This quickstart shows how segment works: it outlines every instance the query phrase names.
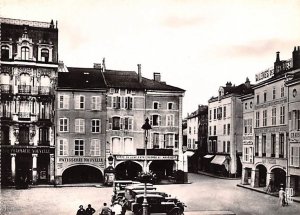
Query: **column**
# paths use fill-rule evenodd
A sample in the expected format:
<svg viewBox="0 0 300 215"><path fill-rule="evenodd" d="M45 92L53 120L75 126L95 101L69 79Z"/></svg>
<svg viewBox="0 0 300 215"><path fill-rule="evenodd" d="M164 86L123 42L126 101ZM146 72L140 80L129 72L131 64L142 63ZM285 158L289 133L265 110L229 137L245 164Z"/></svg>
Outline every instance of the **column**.
<svg viewBox="0 0 300 215"><path fill-rule="evenodd" d="M50 164L49 162L50 169L49 173L50 177L50 183L54 183L55 180L54 175L55 170L54 167L55 169L54 160L54 154L50 154L50 162L49 160Z"/></svg>
<svg viewBox="0 0 300 215"><path fill-rule="evenodd" d="M251 180L251 187L259 187L259 170L257 169L252 169Z"/></svg>
<svg viewBox="0 0 300 215"><path fill-rule="evenodd" d="M11 154L11 174L12 180L11 178L13 184L14 182L15 184L16 167L15 158L16 158L16 154Z"/></svg>
<svg viewBox="0 0 300 215"><path fill-rule="evenodd" d="M248 174L246 168L242 168L242 175L241 182L243 185L248 184Z"/></svg>
<svg viewBox="0 0 300 215"><path fill-rule="evenodd" d="M33 184L36 184L37 182L37 156L39 155L35 154L32 154L33 159L32 162L32 180Z"/></svg>

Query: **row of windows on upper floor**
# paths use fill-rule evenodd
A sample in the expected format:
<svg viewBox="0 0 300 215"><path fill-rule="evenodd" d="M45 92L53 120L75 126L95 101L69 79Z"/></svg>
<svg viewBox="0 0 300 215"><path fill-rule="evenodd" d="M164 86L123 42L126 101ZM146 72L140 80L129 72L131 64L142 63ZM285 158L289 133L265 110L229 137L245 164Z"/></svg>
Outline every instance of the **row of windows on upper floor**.
<svg viewBox="0 0 300 215"><path fill-rule="evenodd" d="M219 149L218 151L217 141L215 140L209 140L208 143L208 152L213 153L220 152L226 153L230 153L230 141L223 141L223 146L221 151Z"/></svg>
<svg viewBox="0 0 300 215"><path fill-rule="evenodd" d="M108 129L111 130L133 130L133 121L134 123L133 117L127 116L129 117L124 117L114 116L116 117L109 118L108 125ZM85 133L86 127L86 119L76 118L74 122L74 132L77 133ZM59 118L58 124L59 132L69 132L70 126L69 118ZM101 120L99 119L92 119L91 122L91 133L100 133L101 131ZM157 115L151 115L150 118L150 125L154 126L161 126L161 116ZM174 115L170 114L168 114L167 116L166 114L165 126L170 127L171 127L175 126L175 122Z"/></svg>
<svg viewBox="0 0 300 215"><path fill-rule="evenodd" d="M268 98L268 94L267 91L264 91L263 94L263 102L268 102L266 101L274 100L276 99L285 97L285 89L284 85L281 85L280 90L280 97L278 97L275 85L274 87L273 87L271 95L273 96L270 98ZM261 103L260 98L260 94L258 94L260 93L256 94L256 104L260 104ZM244 106L245 109L247 109L247 103L245 103Z"/></svg>
<svg viewBox="0 0 300 215"><path fill-rule="evenodd" d="M2 45L1 48L1 59L2 61L9 60L15 60L32 61L34 60L33 51L33 47L31 46L25 45L18 47L18 51L16 54L16 56L13 55L12 50L12 46L10 45ZM49 62L53 62L52 55L52 49L49 45L49 47L44 47L42 48L38 47L37 50L38 56L36 57L38 62L44 62L48 63Z"/></svg>
<svg viewBox="0 0 300 215"><path fill-rule="evenodd" d="M107 105L110 107L114 109L127 109L129 110L134 108L134 97L130 96L108 96L108 100L111 99L111 102ZM70 101L70 96L68 95L58 95L58 109L70 109L69 105ZM86 101L86 97L83 95L75 95L74 100L74 108L77 109L86 109L85 105ZM101 97L99 96L91 96L91 101L90 99L91 105L91 109L94 110L101 110L102 105L101 102ZM153 104L153 110L157 110L161 107L159 102L154 101ZM174 103L172 102L168 102L167 105L167 109L169 110L173 110L174 108Z"/></svg>
<svg viewBox="0 0 300 215"><path fill-rule="evenodd" d="M223 127L223 135L230 135L231 130L230 129L230 124L224 124ZM217 134L217 127L215 124L213 127L213 132L212 130L212 126L209 126L209 136L216 136ZM227 134L226 131L226 127L227 129Z"/></svg>
<svg viewBox="0 0 300 215"><path fill-rule="evenodd" d="M209 109L209 119L211 122L212 118L214 120L218 119L219 120L223 119L222 118L222 116L225 120L227 112L226 113L226 109L227 111L226 106L223 107L220 107L212 109ZM212 114L213 111L213 116Z"/></svg>
<svg viewBox="0 0 300 215"><path fill-rule="evenodd" d="M51 87L51 78L47 75L41 75L39 78L33 77L26 73L21 73L19 77L20 78L15 78L14 83L12 83L16 86L21 86L29 88L37 86L44 86ZM0 85L3 86L11 85L13 80L11 76L7 73L1 73L0 76Z"/></svg>

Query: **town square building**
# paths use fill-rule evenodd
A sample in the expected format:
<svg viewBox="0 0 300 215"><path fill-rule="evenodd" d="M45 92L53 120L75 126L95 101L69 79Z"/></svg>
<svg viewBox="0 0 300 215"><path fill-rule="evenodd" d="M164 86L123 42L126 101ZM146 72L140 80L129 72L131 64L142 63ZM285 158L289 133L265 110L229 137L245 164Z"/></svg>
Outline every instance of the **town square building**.
<svg viewBox="0 0 300 215"><path fill-rule="evenodd" d="M54 92L57 80L58 56L58 32L57 25L52 22L41 22L4 18L0 18L1 32L1 70L0 74L1 88L1 104L0 108L1 120L1 171L2 185L17 185L21 183L38 184L46 184L54 182L54 158L55 152L54 117Z"/></svg>
<svg viewBox="0 0 300 215"><path fill-rule="evenodd" d="M85 68L67 67L60 65L58 76L58 84L56 94L56 153L55 160L56 166L55 175L57 184L76 183L102 183L104 175L105 163L106 138L105 134L106 130L106 86L103 74L100 67L95 64L94 68Z"/></svg>
<svg viewBox="0 0 300 215"><path fill-rule="evenodd" d="M113 164L117 179L133 179L142 171L153 171L160 178L164 178L172 174L174 170L180 169L184 170L182 147L182 119L182 98L184 94L184 90L168 85L160 80L160 73L154 73L153 80L142 77L141 65L138 65L138 72L130 71L108 70L104 63L103 68L103 73L108 87L107 94L107 116L106 137L107 145L106 156L112 156L114 159ZM149 132L147 139L147 161L145 161L145 132L142 127L147 117L152 128Z"/></svg>
<svg viewBox="0 0 300 215"><path fill-rule="evenodd" d="M227 82L226 85L219 88L219 95L216 97L212 97L208 102L208 154L203 157L209 160L209 171L218 174L229 177L235 177L241 175L241 162L240 157L242 154L242 148L243 122L242 118L243 113L241 97L242 96L251 92L252 90L252 86L248 78L247 78L245 83L235 86L230 83L232 82Z"/></svg>

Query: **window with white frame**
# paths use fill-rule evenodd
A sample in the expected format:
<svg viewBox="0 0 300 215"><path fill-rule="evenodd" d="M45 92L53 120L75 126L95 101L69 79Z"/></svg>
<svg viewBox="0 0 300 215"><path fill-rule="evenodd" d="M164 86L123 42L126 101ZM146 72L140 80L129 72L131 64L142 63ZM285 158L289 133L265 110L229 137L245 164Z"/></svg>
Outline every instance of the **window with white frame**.
<svg viewBox="0 0 300 215"><path fill-rule="evenodd" d="M124 117L124 130L132 130L133 128L133 118L131 117Z"/></svg>
<svg viewBox="0 0 300 215"><path fill-rule="evenodd" d="M117 116L113 116L115 117L109 118L109 129L115 130L119 130L123 128L122 127L121 118Z"/></svg>
<svg viewBox="0 0 300 215"><path fill-rule="evenodd" d="M267 126L267 110L263 110L263 126Z"/></svg>
<svg viewBox="0 0 300 215"><path fill-rule="evenodd" d="M276 125L276 107L275 107L273 108L272 109L272 125Z"/></svg>
<svg viewBox="0 0 300 215"><path fill-rule="evenodd" d="M266 134L263 134L262 137L262 156L265 157L266 155Z"/></svg>
<svg viewBox="0 0 300 215"><path fill-rule="evenodd" d="M81 95L76 95L75 98L75 109L85 109L85 96Z"/></svg>
<svg viewBox="0 0 300 215"><path fill-rule="evenodd" d="M210 108L209 113L209 120L213 119L212 118L212 110Z"/></svg>
<svg viewBox="0 0 300 215"><path fill-rule="evenodd" d="M285 106L281 106L280 109L280 124L285 124Z"/></svg>
<svg viewBox="0 0 300 215"><path fill-rule="evenodd" d="M127 154L135 154L135 150L133 140L133 138L129 137L125 137L124 140L124 153Z"/></svg>
<svg viewBox="0 0 300 215"><path fill-rule="evenodd" d="M69 109L69 96L67 95L59 95L58 98L58 109Z"/></svg>
<svg viewBox="0 0 300 215"><path fill-rule="evenodd" d="M216 136L216 125L212 128L214 128L213 135Z"/></svg>
<svg viewBox="0 0 300 215"><path fill-rule="evenodd" d="M84 133L85 131L85 119L81 119L77 118L76 120L75 118L75 133Z"/></svg>
<svg viewBox="0 0 300 215"><path fill-rule="evenodd" d="M174 146L174 134L165 134L164 137L165 147L168 148L173 148Z"/></svg>
<svg viewBox="0 0 300 215"><path fill-rule="evenodd" d="M245 119L244 122L244 134L252 134L252 119Z"/></svg>
<svg viewBox="0 0 300 215"><path fill-rule="evenodd" d="M166 122L166 126L174 126L174 115L167 115L166 118L167 119Z"/></svg>
<svg viewBox="0 0 300 215"><path fill-rule="evenodd" d="M91 156L100 156L101 152L100 145L100 140L98 139L91 139L91 143L90 152Z"/></svg>
<svg viewBox="0 0 300 215"><path fill-rule="evenodd" d="M260 125L260 113L258 110L255 114L256 117L255 118L256 122L255 125L257 129Z"/></svg>
<svg viewBox="0 0 300 215"><path fill-rule="evenodd" d="M57 153L61 156L67 156L68 154L68 140L66 139L59 139L59 148L58 146L59 152Z"/></svg>
<svg viewBox="0 0 300 215"><path fill-rule="evenodd" d="M169 102L168 105L168 110L173 110L174 108L174 103L173 102Z"/></svg>
<svg viewBox="0 0 300 215"><path fill-rule="evenodd" d="M243 159L244 163L245 162L253 163L253 147L251 146L244 146Z"/></svg>
<svg viewBox="0 0 300 215"><path fill-rule="evenodd" d="M100 119L92 119L91 124L91 132L94 133L100 133L100 129L101 125L100 126L101 122L100 124Z"/></svg>
<svg viewBox="0 0 300 215"><path fill-rule="evenodd" d="M213 117L214 121L217 117L217 110L218 109L214 108L213 113L214 114Z"/></svg>
<svg viewBox="0 0 300 215"><path fill-rule="evenodd" d="M112 98L113 102L112 102L114 110L115 109L120 109L121 107L121 97L119 96L115 96L113 97Z"/></svg>
<svg viewBox="0 0 300 215"><path fill-rule="evenodd" d="M153 126L160 126L161 124L161 116L157 114L153 114L155 115L151 115L150 120L150 124Z"/></svg>
<svg viewBox="0 0 300 215"><path fill-rule="evenodd" d="M223 153L226 153L226 141L223 141Z"/></svg>
<svg viewBox="0 0 300 215"><path fill-rule="evenodd" d="M74 152L76 157L77 156L84 156L84 140L82 139L75 139L74 144L75 148Z"/></svg>
<svg viewBox="0 0 300 215"><path fill-rule="evenodd" d="M226 118L226 106L224 106L223 109L223 117Z"/></svg>
<svg viewBox="0 0 300 215"><path fill-rule="evenodd" d="M291 146L291 150L290 154L291 152L290 159L290 165L295 167L299 167L300 166L299 163L299 146Z"/></svg>
<svg viewBox="0 0 300 215"><path fill-rule="evenodd" d="M125 109L129 109L129 110L133 109L133 97L129 96L125 97L124 96L125 101L124 105L125 107Z"/></svg>
<svg viewBox="0 0 300 215"><path fill-rule="evenodd" d="M21 60L29 60L29 48L27 47L21 47Z"/></svg>
<svg viewBox="0 0 300 215"><path fill-rule="evenodd" d="M300 129L300 110L294 110L291 112L292 122L292 130L294 130L299 131Z"/></svg>
<svg viewBox="0 0 300 215"><path fill-rule="evenodd" d="M282 158L284 157L284 135L285 134L281 133L279 135L279 157Z"/></svg>
<svg viewBox="0 0 300 215"><path fill-rule="evenodd" d="M160 103L158 102L153 102L153 109L159 109L160 107Z"/></svg>
<svg viewBox="0 0 300 215"><path fill-rule="evenodd" d="M49 62L49 50L44 48L45 49L41 49L41 61L44 62Z"/></svg>
<svg viewBox="0 0 300 215"><path fill-rule="evenodd" d="M59 118L59 131L62 132L68 132L69 130L69 119L67 118Z"/></svg>
<svg viewBox="0 0 300 215"><path fill-rule="evenodd" d="M112 153L115 154L123 154L124 150L124 146L125 145L121 144L121 138L119 137L113 137L112 140Z"/></svg>
<svg viewBox="0 0 300 215"><path fill-rule="evenodd" d="M101 110L101 97L99 96L92 96L91 99L91 109L94 110Z"/></svg>
<svg viewBox="0 0 300 215"><path fill-rule="evenodd" d="M255 156L258 156L259 150L259 136L255 136Z"/></svg>

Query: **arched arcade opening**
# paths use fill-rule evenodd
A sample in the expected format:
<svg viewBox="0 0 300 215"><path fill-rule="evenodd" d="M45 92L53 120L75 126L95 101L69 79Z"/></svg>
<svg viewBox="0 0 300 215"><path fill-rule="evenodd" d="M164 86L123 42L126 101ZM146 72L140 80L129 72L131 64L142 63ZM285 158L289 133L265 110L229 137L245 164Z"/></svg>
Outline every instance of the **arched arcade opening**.
<svg viewBox="0 0 300 215"><path fill-rule="evenodd" d="M286 181L286 173L283 169L279 168L275 168L271 170L271 172L273 175L274 188L277 190L281 189L280 188L280 187L284 187L285 189Z"/></svg>
<svg viewBox="0 0 300 215"><path fill-rule="evenodd" d="M62 177L62 183L65 184L84 183L102 183L103 181L103 175L101 171L95 167L90 166L86 165L77 165L68 168L63 172Z"/></svg>
<svg viewBox="0 0 300 215"><path fill-rule="evenodd" d="M167 160L155 160L154 162L153 160L149 166L149 170L150 170L157 175L158 179L165 179L169 177L167 176L171 176L173 175L175 162L170 160L171 161Z"/></svg>
<svg viewBox="0 0 300 215"><path fill-rule="evenodd" d="M261 164L257 166L256 169L256 175L255 180L258 180L257 183L259 187L265 187L266 185L267 170L265 166Z"/></svg>
<svg viewBox="0 0 300 215"><path fill-rule="evenodd" d="M142 172L142 166L136 163L137 162L130 161L126 161L117 165L115 169L116 177L117 180L133 180L137 177L139 172Z"/></svg>

